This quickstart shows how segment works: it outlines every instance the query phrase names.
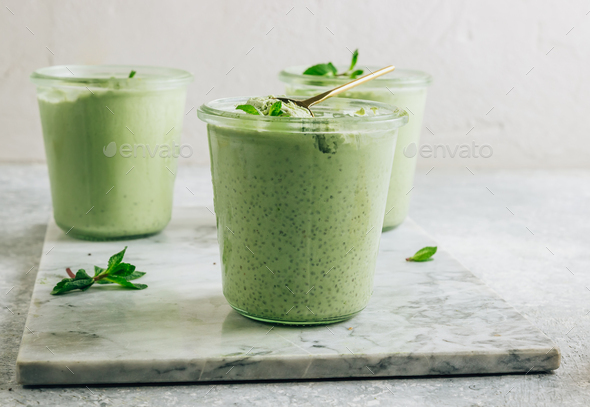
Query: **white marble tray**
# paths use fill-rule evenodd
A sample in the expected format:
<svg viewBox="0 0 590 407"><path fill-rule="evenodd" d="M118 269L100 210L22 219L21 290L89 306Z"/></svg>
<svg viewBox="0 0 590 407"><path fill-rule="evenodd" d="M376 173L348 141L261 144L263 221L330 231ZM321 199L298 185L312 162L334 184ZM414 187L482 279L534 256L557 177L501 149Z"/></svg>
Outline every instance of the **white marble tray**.
<svg viewBox="0 0 590 407"><path fill-rule="evenodd" d="M126 242L88 242L71 239L50 222L17 362L18 381L26 385L296 379L474 374L486 373L538 372L559 368L560 352L550 340L446 252L440 249L433 262L408 264L404 259L423 246L436 244L411 219L395 230L383 234L373 297L365 310L352 320L330 326L297 328L270 325L246 319L230 309L221 292L220 271L214 216L205 208L176 208L172 222L164 232L151 238ZM140 281L150 286L145 290L132 292L105 285L61 296L48 295L54 284L65 276L65 267L90 269L93 264L101 265L125 245L130 246L125 259L148 273Z"/></svg>

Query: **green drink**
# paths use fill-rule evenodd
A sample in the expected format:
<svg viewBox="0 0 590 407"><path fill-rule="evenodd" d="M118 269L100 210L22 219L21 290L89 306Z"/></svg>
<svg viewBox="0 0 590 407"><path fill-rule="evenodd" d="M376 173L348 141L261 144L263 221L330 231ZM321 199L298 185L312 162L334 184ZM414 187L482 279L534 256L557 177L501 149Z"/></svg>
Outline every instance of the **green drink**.
<svg viewBox="0 0 590 407"><path fill-rule="evenodd" d="M408 124L399 130L398 143L394 159L383 227L383 231L392 229L402 223L406 217L409 209L410 191L413 185L417 156L407 157L404 153L404 149L413 143L417 146L419 141L428 87L433 79L428 73L412 70L396 69L395 71L339 95L341 97L376 101L389 104L407 110L409 115ZM301 66L286 69L280 73L279 78L285 85L287 95L307 97L321 93L350 81L350 77L330 77L301 75L306 68ZM338 71L346 71L347 67L338 67ZM378 67L369 66L371 71L375 71Z"/></svg>
<svg viewBox="0 0 590 407"><path fill-rule="evenodd" d="M187 86L193 79L188 72L173 69L149 67L135 67L137 74L130 79L131 66L57 66L38 70L32 74L31 80L36 85L52 194L55 221L69 236L93 240L105 240L146 236L161 231L170 220L177 158L182 152L180 142Z"/></svg>
<svg viewBox="0 0 590 407"><path fill-rule="evenodd" d="M315 118L275 117L246 114L234 108L246 102L244 97L218 100L202 106L198 112L200 118L208 124L212 176L223 277L223 293L232 307L247 317L270 322L305 325L337 322L351 317L365 308L373 290L373 277L385 207L398 127L407 121L406 113L383 104L345 99L332 99L314 107ZM362 108L370 112L370 107L378 107L378 114L351 115Z"/></svg>

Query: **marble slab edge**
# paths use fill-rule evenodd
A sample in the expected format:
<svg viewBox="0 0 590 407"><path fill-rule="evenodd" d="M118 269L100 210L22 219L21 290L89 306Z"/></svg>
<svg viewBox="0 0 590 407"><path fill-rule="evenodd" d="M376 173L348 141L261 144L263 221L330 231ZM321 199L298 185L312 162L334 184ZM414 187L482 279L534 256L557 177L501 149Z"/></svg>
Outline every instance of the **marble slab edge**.
<svg viewBox="0 0 590 407"><path fill-rule="evenodd" d="M547 352L543 349L536 349L476 354L472 352L415 356L402 353L395 355L352 355L344 357L340 355L313 356L306 360L299 357L262 358L254 356L250 357L235 357L207 360L197 358L190 360L156 360L132 361L118 360L96 363L90 369L87 361L85 370L77 369L77 363L63 361L63 369L56 369L57 361L45 362L20 360L18 364L17 379L20 384L27 385L89 384L112 383L111 375L116 374L118 383L228 381L319 379L332 378L362 378L424 376L513 373L534 373L550 371L558 368L560 363L560 352L555 348ZM228 369L232 369L232 376L227 375Z"/></svg>

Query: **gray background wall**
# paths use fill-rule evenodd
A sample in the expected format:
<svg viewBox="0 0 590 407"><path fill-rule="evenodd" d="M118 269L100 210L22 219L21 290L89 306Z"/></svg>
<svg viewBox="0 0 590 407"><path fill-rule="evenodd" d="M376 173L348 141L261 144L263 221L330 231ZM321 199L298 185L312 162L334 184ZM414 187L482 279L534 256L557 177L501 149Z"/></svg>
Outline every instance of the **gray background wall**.
<svg viewBox="0 0 590 407"><path fill-rule="evenodd" d="M436 77L428 99L422 142L430 144L490 144L494 150L491 158L420 158L419 167L520 168L556 168L589 167L590 83L588 72L590 65L590 4L586 1L511 0L479 1L214 1L43 1L1 0L0 23L0 162L37 162L45 159L34 89L27 76L38 67L59 64L148 64L183 68L195 74L197 80L190 86L186 110L216 97L283 92L275 73L285 66L331 61L348 63L350 55L346 48L360 48L360 62L423 69ZM207 164L208 158L205 128L193 111L186 117L183 138L194 147L194 155L184 163Z"/></svg>

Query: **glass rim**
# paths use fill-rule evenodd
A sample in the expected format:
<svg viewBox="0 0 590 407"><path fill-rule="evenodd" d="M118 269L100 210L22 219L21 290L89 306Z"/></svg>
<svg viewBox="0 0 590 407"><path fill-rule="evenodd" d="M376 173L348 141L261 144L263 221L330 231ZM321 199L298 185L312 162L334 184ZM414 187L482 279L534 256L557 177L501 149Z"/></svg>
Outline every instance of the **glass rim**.
<svg viewBox="0 0 590 407"><path fill-rule="evenodd" d="M290 117L255 115L248 114L239 110L233 111L227 110L228 107L245 103L250 97L240 97L220 98L204 104L197 109L197 114L200 119L208 124L225 127L235 127L256 130L270 130L276 132L311 132L316 131L324 133L335 132L346 132L362 130L379 130L385 128L389 129L402 127L409 121L408 113L403 109L383 103L364 100L333 97L311 108L316 112L332 112L345 108L357 110L361 108L368 109L375 107L388 113L375 115L326 117Z"/></svg>
<svg viewBox="0 0 590 407"><path fill-rule="evenodd" d="M359 86L364 89L385 87L402 88L427 87L431 85L433 78L431 75L423 71L411 69L397 68L392 72ZM335 87L349 82L353 79L349 77L336 77L309 75L302 74L309 66L298 65L286 68L281 71L278 76L280 81L287 84L294 84L323 87ZM364 70L363 74L375 71L383 67L372 65L363 65L357 67ZM336 65L338 71L345 71L350 67L343 65Z"/></svg>
<svg viewBox="0 0 590 407"><path fill-rule="evenodd" d="M193 75L187 71L175 68L139 65L56 65L37 69L30 76L31 82L38 86L89 86L113 89L133 89L151 87L177 87L186 86L194 80ZM129 78L130 71L137 71L133 78Z"/></svg>

